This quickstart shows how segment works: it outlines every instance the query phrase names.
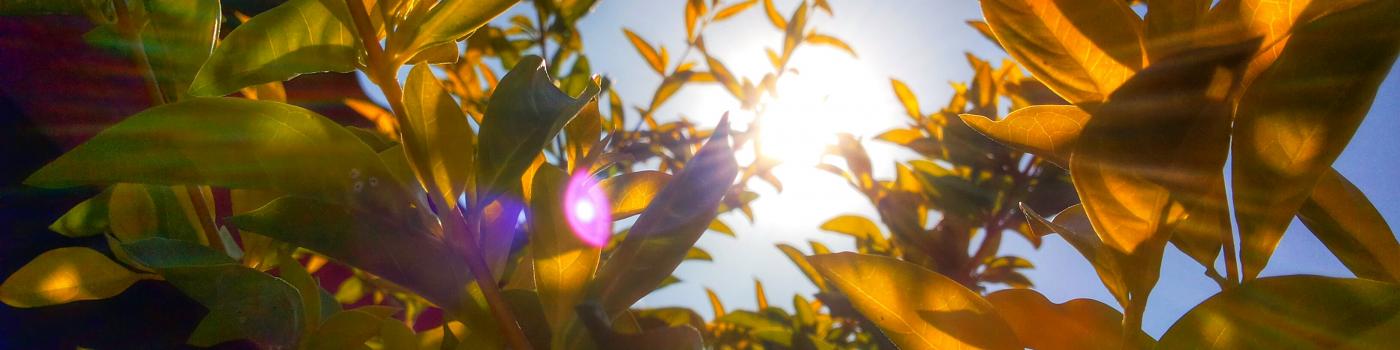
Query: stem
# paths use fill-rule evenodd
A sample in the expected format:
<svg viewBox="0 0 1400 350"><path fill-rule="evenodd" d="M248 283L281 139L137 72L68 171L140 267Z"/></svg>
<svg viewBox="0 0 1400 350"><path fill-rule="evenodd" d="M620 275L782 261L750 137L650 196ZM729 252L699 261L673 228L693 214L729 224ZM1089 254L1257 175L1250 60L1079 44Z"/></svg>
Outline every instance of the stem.
<svg viewBox="0 0 1400 350"><path fill-rule="evenodd" d="M206 199L203 192L203 186L184 186L193 206L196 215L208 241L211 247L221 252L226 252L227 250L219 233L206 205Z"/></svg>
<svg viewBox="0 0 1400 350"><path fill-rule="evenodd" d="M519 324L504 300L487 265L483 259L473 231L466 229L465 221L455 208L443 206L438 210L440 215L447 213L447 220L452 220L452 224L443 225L448 230L461 232L449 232L446 237L462 237L468 267L486 300L494 318L499 324L509 346L518 350L532 349ZM379 43L368 18L368 11L362 0L346 0L358 35L366 51L368 60L366 71L384 93L399 124L400 138L405 146L405 152L414 151L407 148L416 137L416 131L411 123L406 123L402 121L407 115L402 102L403 98L401 89L396 78L397 63L389 61ZM432 180L417 162L410 162L419 178L426 182ZM428 185L431 198L438 202L445 202L435 186Z"/></svg>
<svg viewBox="0 0 1400 350"><path fill-rule="evenodd" d="M127 43L133 60L140 72L153 106L158 106L166 103L150 64L149 59L144 50L144 46L139 36L139 31L131 17L125 0L118 0L114 2L114 7L117 18L117 23L118 32Z"/></svg>

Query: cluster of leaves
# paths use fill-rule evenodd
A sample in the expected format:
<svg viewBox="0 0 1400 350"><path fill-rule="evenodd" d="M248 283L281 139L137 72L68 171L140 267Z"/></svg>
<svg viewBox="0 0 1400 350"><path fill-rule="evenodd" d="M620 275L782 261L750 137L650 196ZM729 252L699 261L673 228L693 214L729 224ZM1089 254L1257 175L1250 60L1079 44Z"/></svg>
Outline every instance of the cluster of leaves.
<svg viewBox="0 0 1400 350"><path fill-rule="evenodd" d="M1022 79L1011 61L997 69L970 57L976 74L971 87L956 86L954 102L939 114L924 118L908 89L896 81L895 89L914 119L913 127L884 133L880 139L903 145L931 159L901 164L895 181L873 181L868 160L856 139L846 138L832 150L846 159L846 170L826 165L871 198L894 239L888 239L867 219L845 215L827 222L822 228L855 236L861 253L803 255L791 247L783 247L822 290L841 295L899 348L1251 348L1310 347L1381 348L1397 330L1400 248L1392 231L1361 191L1330 167L1367 113L1378 87L1400 52L1400 8L1394 0L1290 3L1246 0L1208 1L1145 1L1146 16L1139 16L1127 2L1112 0L1037 1L983 0L984 22L970 23L997 42L1036 79ZM1035 243L1045 234L1059 234L1086 257L1124 312L1092 300L1078 299L1056 305L999 269L1030 266L1013 257L993 257L1000 230L1014 229ZM1141 332L1141 318L1168 242L1199 262L1222 290L1188 312L1157 341ZM1290 220L1295 214L1358 278L1287 276L1258 278ZM985 224L983 244L969 257L967 221ZM1012 112L996 120L984 116L997 114L997 95L1008 98ZM1004 282L1016 288L978 295L983 282ZM922 219L933 208L943 216L930 230ZM1228 211L1232 202L1238 225L1238 250ZM1234 180L1227 192L1223 172L1229 158ZM1009 227L1000 218L1025 217L1029 223ZM1050 220L1036 213L1055 206L1063 209ZM982 134L1007 148L986 146L975 134ZM1065 179L1073 185L1073 196L1062 192ZM1223 259L1224 277L1215 269ZM1063 203L1077 194L1078 204Z"/></svg>

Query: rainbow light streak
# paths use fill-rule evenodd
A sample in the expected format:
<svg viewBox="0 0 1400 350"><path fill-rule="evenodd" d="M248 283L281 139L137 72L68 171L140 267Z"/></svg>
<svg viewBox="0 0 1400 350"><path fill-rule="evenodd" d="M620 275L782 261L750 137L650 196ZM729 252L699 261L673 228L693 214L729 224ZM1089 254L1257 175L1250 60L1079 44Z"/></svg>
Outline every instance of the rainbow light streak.
<svg viewBox="0 0 1400 350"><path fill-rule="evenodd" d="M587 244L600 248L606 245L611 235L611 210L607 196L592 177L585 172L580 172L571 177L565 190L563 205L567 220L575 236Z"/></svg>

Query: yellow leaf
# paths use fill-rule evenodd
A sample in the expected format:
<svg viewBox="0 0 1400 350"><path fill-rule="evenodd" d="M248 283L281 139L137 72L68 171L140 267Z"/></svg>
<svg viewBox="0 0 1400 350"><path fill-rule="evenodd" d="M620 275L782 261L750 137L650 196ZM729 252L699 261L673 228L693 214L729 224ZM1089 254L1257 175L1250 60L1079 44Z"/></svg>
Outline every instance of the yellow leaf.
<svg viewBox="0 0 1400 350"><path fill-rule="evenodd" d="M1248 87L1238 105L1233 132L1233 192L1241 242L1241 261L1244 280L1253 279L1263 269L1292 217L1311 193L1312 187L1341 153L1370 109L1379 86L1400 52L1400 4L1393 1L1375 1L1342 11L1333 12L1295 27L1286 47L1275 62ZM1310 5L1304 14L1331 10L1330 4L1319 2Z"/></svg>
<svg viewBox="0 0 1400 350"><path fill-rule="evenodd" d="M763 0L767 17L774 27L778 29L783 29L787 27L787 21L776 8L773 3L773 0Z"/></svg>
<svg viewBox="0 0 1400 350"><path fill-rule="evenodd" d="M658 52L647 42L629 29L624 28L623 30L628 39L637 51L658 74L665 74L665 63Z"/></svg>
<svg viewBox="0 0 1400 350"><path fill-rule="evenodd" d="M799 269L820 291L827 291L829 290L825 280L809 262L806 255L796 248L787 244L777 244L777 246Z"/></svg>
<svg viewBox="0 0 1400 350"><path fill-rule="evenodd" d="M1134 266L1123 253L1105 245L1095 232L1082 206L1077 204L1064 209L1051 220L1047 220L1024 205L1020 207L1025 214L1034 233L1041 235L1057 233L1091 263L1103 284L1115 298L1121 306L1127 307L1132 301L1130 293L1131 279L1150 279L1155 283L1159 271L1156 267L1134 271L1142 273L1128 273ZM1160 250L1157 256L1160 260Z"/></svg>
<svg viewBox="0 0 1400 350"><path fill-rule="evenodd" d="M768 308L768 303L766 294L764 291L763 285L761 281L757 279L754 280L755 286L755 296L756 300L757 310L763 310Z"/></svg>
<svg viewBox="0 0 1400 350"><path fill-rule="evenodd" d="M784 49L783 52L784 57L790 56L797 45L803 38L806 25L808 9L808 5L804 0L793 13L788 22L785 31Z"/></svg>
<svg viewBox="0 0 1400 350"><path fill-rule="evenodd" d="M726 7L718 11L714 17L713 21L718 22L741 13L756 4L758 0L746 0Z"/></svg>
<svg viewBox="0 0 1400 350"><path fill-rule="evenodd" d="M1400 245L1384 218L1362 192L1334 169L1324 174L1313 189L1311 195L1298 212L1298 216L1314 235L1358 277L1394 283L1400 280Z"/></svg>
<svg viewBox="0 0 1400 350"><path fill-rule="evenodd" d="M820 229L848 235L854 238L858 241L869 241L878 247L882 247L886 245L886 239L880 228L873 222L867 218L855 215L841 215L828 220L821 225Z"/></svg>
<svg viewBox="0 0 1400 350"><path fill-rule="evenodd" d="M989 0L982 2L983 12L988 24L1003 48L1037 78L1065 99L1076 104L1099 102L1105 99L1143 65L1141 46L1142 21L1123 0Z"/></svg>
<svg viewBox="0 0 1400 350"><path fill-rule="evenodd" d="M805 40L809 43L816 45L824 45L833 47L841 50L849 54L853 57L859 57L853 49L853 48L843 41L837 38L825 34L813 33L809 35L808 34Z"/></svg>
<svg viewBox="0 0 1400 350"><path fill-rule="evenodd" d="M921 119L923 115L920 109L918 101L911 89L906 84L899 80L891 78L891 84L896 95L905 108L907 115L913 120L917 120Z"/></svg>
<svg viewBox="0 0 1400 350"><path fill-rule="evenodd" d="M809 257L816 269L847 297L859 312L878 326L889 339L901 349L947 349L951 348L1020 349L1014 337L1008 336L1014 332L998 315L992 305L975 293L946 277L913 264L887 257L849 253L837 253Z"/></svg>
<svg viewBox="0 0 1400 350"><path fill-rule="evenodd" d="M545 165L540 167L533 182L533 196L531 200L531 226L534 230L530 246L534 267L534 280L544 314L556 339L561 339L566 326L576 318L575 306L583 299L586 284L591 280L598 266L601 250L591 246L578 238L570 227L563 197L569 182L569 174L553 166Z"/></svg>
<svg viewBox="0 0 1400 350"><path fill-rule="evenodd" d="M1158 349L1273 349L1294 348L1317 349L1371 349L1394 348L1396 334L1400 334L1400 288L1393 284L1366 280L1299 275L1257 279L1212 296L1182 316L1162 337Z"/></svg>
<svg viewBox="0 0 1400 350"><path fill-rule="evenodd" d="M598 186L607 193L612 211L613 220L618 220L639 214L648 206L652 199L672 179L669 174L656 171L638 171L604 179L598 182Z"/></svg>
<svg viewBox="0 0 1400 350"><path fill-rule="evenodd" d="M1014 111L1001 120L993 121L983 116L964 114L960 115L961 120L975 130L1000 143L1017 150L1042 157L1062 167L1068 168L1070 156L1081 131L1090 118L1089 114L1080 108L1073 106L1040 105L1028 107Z"/></svg>
<svg viewBox="0 0 1400 350"><path fill-rule="evenodd" d="M714 292L714 291L708 288L705 288L705 291L712 307L712 311L716 319L724 315L726 310L718 297Z"/></svg>
<svg viewBox="0 0 1400 350"><path fill-rule="evenodd" d="M133 241L155 234L159 226L156 204L147 191L145 185L124 183L113 185L109 207L109 223L113 234L124 241Z"/></svg>
<svg viewBox="0 0 1400 350"><path fill-rule="evenodd" d="M48 251L38 256L8 277L0 287L0 300L11 307L26 308L53 305L85 300L104 299L117 295L137 281L150 276L135 273L117 264L99 252L85 247L65 247Z"/></svg>
<svg viewBox="0 0 1400 350"><path fill-rule="evenodd" d="M404 84L405 134L405 148L420 178L426 185L433 186L433 193L440 195L449 206L457 206L457 201L467 188L474 167L475 137L465 115L457 103L441 84L426 64L419 64L414 66ZM371 185L388 179L367 179Z"/></svg>
<svg viewBox="0 0 1400 350"><path fill-rule="evenodd" d="M988 294L986 298L996 309L1001 317L1009 324L1023 347L1040 350L1115 349L1122 345L1122 314L1111 307L1093 299L1074 299L1056 305L1036 291L1027 289L1007 289ZM1152 338L1139 330L1132 349L1150 349L1154 342Z"/></svg>
<svg viewBox="0 0 1400 350"><path fill-rule="evenodd" d="M1198 28L1210 9L1212 1L1208 0L1147 0L1148 11L1144 18L1144 38L1146 45L1146 53L1152 61L1165 57L1182 49L1191 47L1194 43Z"/></svg>

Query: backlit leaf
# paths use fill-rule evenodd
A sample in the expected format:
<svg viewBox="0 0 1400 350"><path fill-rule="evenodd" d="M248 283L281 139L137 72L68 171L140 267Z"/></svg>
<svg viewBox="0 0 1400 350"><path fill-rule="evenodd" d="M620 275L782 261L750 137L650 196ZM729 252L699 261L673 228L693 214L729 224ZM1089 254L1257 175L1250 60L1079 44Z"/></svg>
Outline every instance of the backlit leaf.
<svg viewBox="0 0 1400 350"><path fill-rule="evenodd" d="M1313 188L1313 192L1298 212L1298 216L1313 234L1350 270L1358 277L1393 283L1400 281L1400 245L1382 215L1366 197L1364 193L1339 173L1333 170L1324 174Z"/></svg>
<svg viewBox="0 0 1400 350"><path fill-rule="evenodd" d="M1141 48L1142 21L1123 1L1115 0L994 0L982 2L983 12L990 27L1003 48L1033 75L1065 99L1075 104L1099 102L1104 100L1144 64Z"/></svg>
<svg viewBox="0 0 1400 350"><path fill-rule="evenodd" d="M571 98L555 87L548 74L542 58L535 56L529 56L524 58L501 80L491 98L480 128L476 157L477 171L478 203L485 203L494 198L491 194L514 193L520 191L519 178L533 162L543 148L600 90L599 85L592 85L577 98Z"/></svg>
<svg viewBox="0 0 1400 350"><path fill-rule="evenodd" d="M859 241L870 241L876 246L884 246L887 244L884 234L881 230L874 222L867 218L855 215L840 215L825 222L819 227L823 230L849 235Z"/></svg>
<svg viewBox="0 0 1400 350"><path fill-rule="evenodd" d="M1015 332L1015 337L1020 340L1022 347L1041 350L1106 349L1119 348L1122 344L1122 314L1111 307L1093 299L1075 299L1059 304L1053 303L1037 292L1029 289L1007 289L988 294L986 298ZM1152 347L1154 340L1141 331L1136 331L1137 337L1131 344L1133 349L1147 349Z"/></svg>
<svg viewBox="0 0 1400 350"><path fill-rule="evenodd" d="M1037 155L1063 167L1068 167L1070 156L1081 131L1090 118L1090 114L1075 106L1036 105L1014 111L1001 120L993 121L983 116L967 114L960 115L963 122L984 135L1004 145L1020 151Z"/></svg>
<svg viewBox="0 0 1400 350"><path fill-rule="evenodd" d="M671 273L682 261L686 253L716 216L720 201L734 181L738 171L733 152L729 144L729 127L727 118L722 120L704 146L668 184L658 193L632 226L627 236L599 270L593 295L600 299L605 310L613 314L625 310L633 303L648 293Z"/></svg>
<svg viewBox="0 0 1400 350"><path fill-rule="evenodd" d="M905 108L907 115L913 120L919 120L923 118L923 115L920 109L918 101L911 89L903 82L897 79L891 79L891 84L896 95Z"/></svg>
<svg viewBox="0 0 1400 350"><path fill-rule="evenodd" d="M7 277L0 287L0 300L11 307L26 308L62 304L77 301L109 298L122 292L135 282L147 277L119 265L99 252L85 247L65 247L48 251L36 257Z"/></svg>
<svg viewBox="0 0 1400 350"><path fill-rule="evenodd" d="M659 74L666 75L666 63L657 51L647 42L629 29L624 28L623 30L629 41L646 62Z"/></svg>
<svg viewBox="0 0 1400 350"><path fill-rule="evenodd" d="M411 16L402 23L387 40L386 52L401 62L417 55L424 50L447 43L463 40L477 29L501 14L520 0L484 0L466 1L440 1L429 10L418 16Z"/></svg>
<svg viewBox="0 0 1400 350"><path fill-rule="evenodd" d="M653 199L670 181L673 176L661 172L648 170L622 174L617 176L606 178L598 182L598 186L605 191L610 201L610 206L613 212L612 217L614 221L640 214L651 203Z"/></svg>
<svg viewBox="0 0 1400 350"><path fill-rule="evenodd" d="M236 28L225 37L199 70L190 86L189 94L196 96L222 96L247 86L276 81L288 80L301 74L327 71L350 72L356 68L362 45L357 38L345 1L332 0L292 0L259 14Z"/></svg>
<svg viewBox="0 0 1400 350"><path fill-rule="evenodd" d="M109 225L108 205L114 187L108 187L107 189L95 196L84 201L73 207L49 226L50 230L68 237L84 237L102 234L110 230Z"/></svg>
<svg viewBox="0 0 1400 350"><path fill-rule="evenodd" d="M799 269L820 291L827 291L828 289L826 282L808 260L806 255L796 248L789 245L780 243L776 245Z"/></svg>
<svg viewBox="0 0 1400 350"><path fill-rule="evenodd" d="M404 84L404 106L406 123L410 124L415 134L404 143L413 160L425 177L432 177L424 183L436 185L436 192L442 194L449 205L453 205L466 189L473 168L474 146L475 137L464 113L450 94L446 91L427 65L419 64L414 67Z"/></svg>
<svg viewBox="0 0 1400 350"><path fill-rule="evenodd" d="M26 184L49 188L122 182L158 184L199 184L233 188L260 188L340 198L353 191L357 180L354 176L389 178L377 156L357 138L335 123L306 109L281 103L230 98L198 98L148 109L116 124L36 172L26 180Z"/></svg>
<svg viewBox="0 0 1400 350"><path fill-rule="evenodd" d="M1400 51L1400 4L1389 1L1375 1L1349 9L1329 14L1296 27L1280 57L1252 83L1239 102L1233 133L1233 189L1237 219L1240 229L1242 271L1246 280L1256 277L1266 264L1294 214L1311 193L1312 186L1340 154L1369 110L1378 88ZM1314 2L1303 13L1328 10L1327 2Z"/></svg>
<svg viewBox="0 0 1400 350"><path fill-rule="evenodd" d="M759 0L745 0L728 6L718 11L715 15L713 21L717 22L724 20L741 13L756 4Z"/></svg>
<svg viewBox="0 0 1400 350"><path fill-rule="evenodd" d="M144 0L146 16L149 22L142 30L140 35L152 71L166 100L173 101L187 97L190 83L194 80L196 74L209 56L214 46L214 39L218 35L221 16L220 1L152 0Z"/></svg>
<svg viewBox="0 0 1400 350"><path fill-rule="evenodd" d="M840 39L825 34L813 33L806 36L805 41L812 44L830 46L841 50L849 54L853 57L857 57L858 56L855 51L851 46Z"/></svg>
<svg viewBox="0 0 1400 350"><path fill-rule="evenodd" d="M998 315L993 305L951 279L910 263L887 257L851 253L847 252L809 257L813 264L834 286L849 298L854 307L875 324L892 341L902 349L980 348L985 349L1019 349L1011 328Z"/></svg>
<svg viewBox="0 0 1400 350"><path fill-rule="evenodd" d="M787 21L776 8L772 0L763 0L766 15L774 27L778 29L783 29L787 27Z"/></svg>
<svg viewBox="0 0 1400 350"><path fill-rule="evenodd" d="M531 215L533 232L530 247L534 265L534 280L544 314L555 337L562 339L564 327L576 317L575 306L583 299L586 285L591 279L599 264L601 251L578 238L570 227L563 197L569 182L569 175L556 167L545 165L537 172L532 186Z"/></svg>
<svg viewBox="0 0 1400 350"><path fill-rule="evenodd" d="M1297 275L1256 279L1213 296L1186 313L1162 336L1159 348L1176 349L1268 349L1291 348L1348 349L1375 349L1393 346L1393 335L1400 331L1400 288L1393 284L1366 280Z"/></svg>

